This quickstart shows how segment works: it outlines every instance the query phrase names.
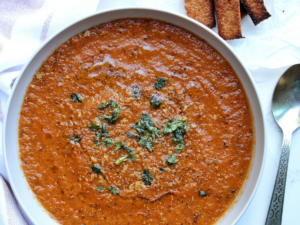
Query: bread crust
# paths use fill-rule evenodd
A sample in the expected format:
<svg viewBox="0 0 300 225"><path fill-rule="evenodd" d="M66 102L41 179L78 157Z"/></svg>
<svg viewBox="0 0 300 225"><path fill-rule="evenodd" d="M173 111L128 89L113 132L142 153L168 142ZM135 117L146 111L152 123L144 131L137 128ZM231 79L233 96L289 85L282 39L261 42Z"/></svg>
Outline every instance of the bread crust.
<svg viewBox="0 0 300 225"><path fill-rule="evenodd" d="M188 16L196 20L201 23L210 28L212 28L216 26L216 23L214 15L214 7L213 0L185 0L185 8Z"/></svg>
<svg viewBox="0 0 300 225"><path fill-rule="evenodd" d="M244 18L247 14L248 16L248 14L242 3L240 1L240 6L241 18Z"/></svg>
<svg viewBox="0 0 300 225"><path fill-rule="evenodd" d="M262 0L241 0L241 2L251 18L254 24L256 25L263 21L271 16L267 10L264 4L264 1Z"/></svg>
<svg viewBox="0 0 300 225"><path fill-rule="evenodd" d="M214 0L215 9L216 13L218 28L218 32L221 37L225 40L227 40L243 38L242 34L241 25L240 0Z"/></svg>

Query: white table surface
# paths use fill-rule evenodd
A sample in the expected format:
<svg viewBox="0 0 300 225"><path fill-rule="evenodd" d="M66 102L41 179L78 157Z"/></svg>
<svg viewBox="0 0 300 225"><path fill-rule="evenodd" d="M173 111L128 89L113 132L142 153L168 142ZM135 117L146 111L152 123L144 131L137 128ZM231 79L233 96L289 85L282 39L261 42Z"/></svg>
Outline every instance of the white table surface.
<svg viewBox="0 0 300 225"><path fill-rule="evenodd" d="M280 129L277 125L272 115L271 108L271 103L273 91L278 80L287 67L275 69L262 68L250 71L255 80L262 106L263 112L266 122L267 144L265 165L261 181L253 199L248 208L237 224L238 225L259 225L264 224L268 209L273 189L281 152L282 134ZM300 224L300 208L298 204L300 201L300 153L297 149L300 144L300 131L298 130L294 132L292 141L288 172L286 187L282 224L287 225ZM97 10L109 8L113 6L118 7L133 5L137 5L136 2L143 2L143 0L137 1L129 0L125 1L119 0L113 0L107 1L101 0ZM175 11L180 12L185 11L180 7L172 9ZM6 102L2 102L2 106L5 110L6 106Z"/></svg>

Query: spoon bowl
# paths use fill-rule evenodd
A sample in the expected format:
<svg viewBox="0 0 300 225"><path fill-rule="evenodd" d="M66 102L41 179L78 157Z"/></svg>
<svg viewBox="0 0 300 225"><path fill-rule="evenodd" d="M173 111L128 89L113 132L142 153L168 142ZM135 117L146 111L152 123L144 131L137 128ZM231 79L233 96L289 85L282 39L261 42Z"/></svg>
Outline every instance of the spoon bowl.
<svg viewBox="0 0 300 225"><path fill-rule="evenodd" d="M283 134L283 141L282 150L279 167L276 178L275 184L269 209L265 225L280 225L282 220L282 216L284 197L288 163L290 146L291 142L292 134L300 125L300 64L292 66L282 75L277 84L273 94L272 105L272 109L273 115L277 123L281 127Z"/></svg>
<svg viewBox="0 0 300 225"><path fill-rule="evenodd" d="M272 111L275 119L283 131L287 130L291 130L293 131L300 126L300 117L299 113L300 105L300 64L291 67L285 72L279 80L274 91L272 103Z"/></svg>

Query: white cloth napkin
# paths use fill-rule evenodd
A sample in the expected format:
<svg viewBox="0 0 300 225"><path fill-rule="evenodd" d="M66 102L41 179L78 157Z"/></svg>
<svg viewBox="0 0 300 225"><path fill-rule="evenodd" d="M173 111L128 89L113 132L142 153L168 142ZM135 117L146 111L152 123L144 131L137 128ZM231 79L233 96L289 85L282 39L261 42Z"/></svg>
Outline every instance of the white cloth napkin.
<svg viewBox="0 0 300 225"><path fill-rule="evenodd" d="M65 26L79 19L96 11L99 0L1 0L0 3L0 225L20 225L27 224L22 215L18 209L17 204L8 184L5 180L8 180L4 162L2 146L2 126L5 108L7 100L14 78L18 76L23 64L27 62L40 45L50 36Z"/></svg>

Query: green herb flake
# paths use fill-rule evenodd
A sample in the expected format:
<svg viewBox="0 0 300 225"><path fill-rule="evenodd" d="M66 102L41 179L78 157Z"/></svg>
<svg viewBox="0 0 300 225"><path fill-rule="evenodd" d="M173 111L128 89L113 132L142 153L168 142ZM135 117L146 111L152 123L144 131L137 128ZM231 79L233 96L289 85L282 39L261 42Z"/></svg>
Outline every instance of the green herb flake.
<svg viewBox="0 0 300 225"><path fill-rule="evenodd" d="M102 109L103 109L109 106L113 107L113 108L117 106L117 102L116 102L112 100L110 100L110 101L99 106L97 106L97 108Z"/></svg>
<svg viewBox="0 0 300 225"><path fill-rule="evenodd" d="M187 124L185 120L181 119L173 119L175 120L170 120L166 122L166 125L163 131L165 135L166 134L169 134L176 131L177 130L179 130L183 132L184 133L186 133L187 129Z"/></svg>
<svg viewBox="0 0 300 225"><path fill-rule="evenodd" d="M163 78L161 77L160 79L159 77L155 83L155 88L158 90L160 90L166 86L167 84L168 79L167 78Z"/></svg>
<svg viewBox="0 0 300 225"><path fill-rule="evenodd" d="M106 124L103 124L102 128L102 132L101 130L103 136L107 135L108 133L108 131L106 129Z"/></svg>
<svg viewBox="0 0 300 225"><path fill-rule="evenodd" d="M177 155L173 154L166 160L168 161L166 161L169 166L174 166L175 164L176 162L177 164L178 159L177 161L176 156Z"/></svg>
<svg viewBox="0 0 300 225"><path fill-rule="evenodd" d="M106 108L108 105L108 103L105 103L99 106L97 106L97 108L102 109Z"/></svg>
<svg viewBox="0 0 300 225"><path fill-rule="evenodd" d="M123 147L123 148L129 155L131 159L135 161L136 160L136 156L134 151L128 147L126 146Z"/></svg>
<svg viewBox="0 0 300 225"><path fill-rule="evenodd" d="M200 190L199 193L200 196L203 197L207 197L207 193L204 191Z"/></svg>
<svg viewBox="0 0 300 225"><path fill-rule="evenodd" d="M162 173L166 171L162 166L160 169L160 173Z"/></svg>
<svg viewBox="0 0 300 225"><path fill-rule="evenodd" d="M115 161L115 164L118 165L119 165L123 162L127 161L127 159L128 155L125 156L120 158Z"/></svg>
<svg viewBox="0 0 300 225"><path fill-rule="evenodd" d="M236 190L234 189L232 189L232 193L235 193Z"/></svg>
<svg viewBox="0 0 300 225"><path fill-rule="evenodd" d="M173 137L172 141L179 144L183 142L185 133L186 133L186 131L178 129L176 129L173 133Z"/></svg>
<svg viewBox="0 0 300 225"><path fill-rule="evenodd" d="M117 150L122 148L123 149L128 153L131 159L131 160L135 161L136 160L136 156L135 152L124 144L124 142L120 142L116 144L115 152L116 150L117 152Z"/></svg>
<svg viewBox="0 0 300 225"><path fill-rule="evenodd" d="M93 125L89 124L89 127L91 131L98 131L100 128L101 127L95 124L91 124Z"/></svg>
<svg viewBox="0 0 300 225"><path fill-rule="evenodd" d="M113 107L113 108L117 106L117 102L111 100L110 103L111 107Z"/></svg>
<svg viewBox="0 0 300 225"><path fill-rule="evenodd" d="M82 99L80 95L74 92L73 92L71 96L71 98L73 102L77 102L81 103L82 101Z"/></svg>
<svg viewBox="0 0 300 225"><path fill-rule="evenodd" d="M114 143L113 139L109 138L105 138L102 142L106 147L110 147L114 145Z"/></svg>
<svg viewBox="0 0 300 225"><path fill-rule="evenodd" d="M155 142L155 138L158 137L160 137L161 133L161 131L156 127L155 126L153 121L149 115L147 114L143 114L141 119L137 121L137 122L133 127L139 134L139 136L135 136L139 139L139 144L145 147L151 152L153 151L152 142Z"/></svg>
<svg viewBox="0 0 300 225"><path fill-rule="evenodd" d="M155 109L159 108L162 102L162 100L155 96L152 96L150 102L152 104L152 108Z"/></svg>
<svg viewBox="0 0 300 225"><path fill-rule="evenodd" d="M105 137L109 136L108 135L108 131L106 129L106 124L103 124L101 130L99 131L97 131L96 137L94 141L94 143L97 147L101 146L99 144L100 138Z"/></svg>
<svg viewBox="0 0 300 225"><path fill-rule="evenodd" d="M119 194L119 190L118 189L113 187L114 186L110 186L108 189L111 193L115 195Z"/></svg>
<svg viewBox="0 0 300 225"><path fill-rule="evenodd" d="M119 114L121 111L120 107L116 107L118 108L114 108L113 111L112 115L110 116L104 116L104 120L105 119L111 124L115 124L119 116Z"/></svg>
<svg viewBox="0 0 300 225"><path fill-rule="evenodd" d="M179 153L182 151L185 146L184 139L184 135L186 134L187 130L187 124L185 120L181 119L173 119L175 120L171 120L167 121L163 131L164 134L169 134L173 133L173 142L177 143L177 145L175 148L175 150Z"/></svg>
<svg viewBox="0 0 300 225"><path fill-rule="evenodd" d="M179 153L186 147L185 143L183 141L179 143L178 143L176 147L175 146L175 150Z"/></svg>
<svg viewBox="0 0 300 225"><path fill-rule="evenodd" d="M135 135L130 132L126 132L126 135L130 138L138 137L138 135Z"/></svg>
<svg viewBox="0 0 300 225"><path fill-rule="evenodd" d="M100 186L95 189L99 192L103 192L105 189L103 185Z"/></svg>
<svg viewBox="0 0 300 225"><path fill-rule="evenodd" d="M123 148L125 145L123 141L116 144L115 152L116 151L119 149Z"/></svg>
<svg viewBox="0 0 300 225"><path fill-rule="evenodd" d="M152 139L153 138L145 136L141 138L140 139L138 143L144 147L145 147L151 152L153 152Z"/></svg>
<svg viewBox="0 0 300 225"><path fill-rule="evenodd" d="M140 99L142 95L141 88L139 86L135 85L132 90L132 95L135 100L136 100Z"/></svg>
<svg viewBox="0 0 300 225"><path fill-rule="evenodd" d="M147 169L143 169L143 172L141 176L142 180L143 181L145 185L151 185L152 183L153 177L151 175L150 171Z"/></svg>
<svg viewBox="0 0 300 225"><path fill-rule="evenodd" d="M91 165L93 166L91 167L93 171L97 174L102 174L102 168L97 164L93 164L95 165Z"/></svg>
<svg viewBox="0 0 300 225"><path fill-rule="evenodd" d="M153 121L149 115L150 114L143 114L142 117L143 118L139 121L143 124L143 128L147 131L146 132L148 131L152 136L152 142L155 142L155 138L158 137L160 137L161 131L156 127L155 126Z"/></svg>
<svg viewBox="0 0 300 225"><path fill-rule="evenodd" d="M99 141L100 140L96 138L94 141L94 143L98 148L100 146Z"/></svg>
<svg viewBox="0 0 300 225"><path fill-rule="evenodd" d="M81 137L77 137L77 139L73 134L69 136L71 137L70 138L75 142L79 142L82 138Z"/></svg>

